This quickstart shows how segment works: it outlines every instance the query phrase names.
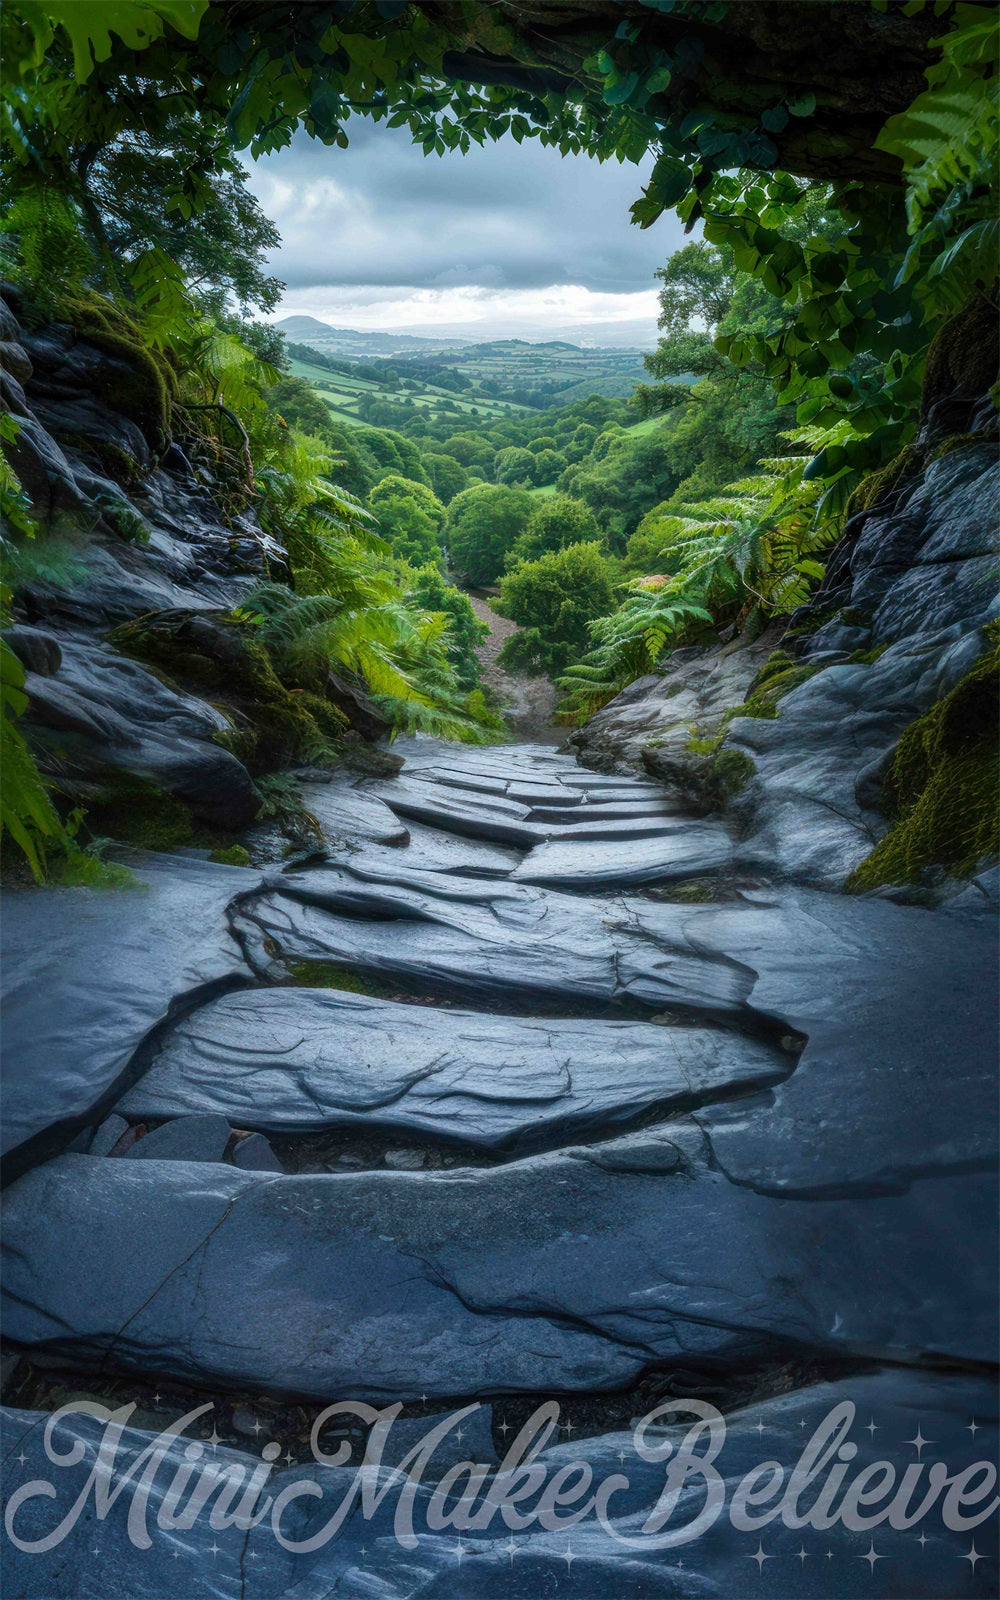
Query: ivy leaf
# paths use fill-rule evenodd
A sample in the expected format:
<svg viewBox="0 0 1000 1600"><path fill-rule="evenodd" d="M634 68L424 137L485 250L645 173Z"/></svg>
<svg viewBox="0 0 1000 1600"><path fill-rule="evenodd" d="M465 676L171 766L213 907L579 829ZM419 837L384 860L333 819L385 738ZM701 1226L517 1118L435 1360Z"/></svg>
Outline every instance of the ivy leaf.
<svg viewBox="0 0 1000 1600"><path fill-rule="evenodd" d="M790 114L795 117L804 118L812 115L816 108L816 97L814 93L809 92L790 104L788 108Z"/></svg>

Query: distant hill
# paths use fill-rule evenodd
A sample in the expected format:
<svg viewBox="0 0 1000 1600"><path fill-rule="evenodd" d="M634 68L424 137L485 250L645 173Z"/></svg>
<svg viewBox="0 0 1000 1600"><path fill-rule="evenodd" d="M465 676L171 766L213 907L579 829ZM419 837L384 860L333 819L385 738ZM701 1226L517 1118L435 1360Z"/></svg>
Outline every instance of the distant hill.
<svg viewBox="0 0 1000 1600"><path fill-rule="evenodd" d="M469 340L453 337L430 337L338 328L306 315L294 315L281 320L275 325L289 340L310 345L330 355L339 355L359 360L403 354L432 355L461 349L469 345Z"/></svg>
<svg viewBox="0 0 1000 1600"><path fill-rule="evenodd" d="M414 382L463 393L465 405L486 402L488 410L496 401L535 407L569 403L592 394L626 398L646 375L640 351L634 347L583 346L564 339L533 341L515 338L477 342L452 337L435 339L413 335L336 328L310 316L289 316L276 325L294 346L299 363L305 361L305 347L338 361L390 363L400 375L411 374Z"/></svg>

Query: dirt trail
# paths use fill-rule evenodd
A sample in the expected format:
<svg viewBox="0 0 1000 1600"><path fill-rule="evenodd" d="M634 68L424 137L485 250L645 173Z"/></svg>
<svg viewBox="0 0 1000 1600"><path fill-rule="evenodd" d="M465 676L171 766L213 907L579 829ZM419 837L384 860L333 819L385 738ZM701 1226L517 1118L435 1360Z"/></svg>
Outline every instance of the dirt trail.
<svg viewBox="0 0 1000 1600"><path fill-rule="evenodd" d="M561 745L566 736L566 730L553 722L556 693L554 685L545 677L532 678L510 674L499 663L499 655L506 641L520 630L517 624L496 614L482 595L470 592L469 598L477 617L488 625L491 631L477 651L486 685L499 695L513 735L518 741Z"/></svg>

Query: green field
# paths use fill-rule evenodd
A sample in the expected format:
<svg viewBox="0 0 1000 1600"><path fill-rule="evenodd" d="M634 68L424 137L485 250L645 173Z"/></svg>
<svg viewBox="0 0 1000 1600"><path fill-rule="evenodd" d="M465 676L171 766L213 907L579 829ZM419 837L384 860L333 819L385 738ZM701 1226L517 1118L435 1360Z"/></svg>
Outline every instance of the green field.
<svg viewBox="0 0 1000 1600"><path fill-rule="evenodd" d="M531 488L526 492L533 497L546 497L555 495L557 491L556 485L552 483Z"/></svg>
<svg viewBox="0 0 1000 1600"><path fill-rule="evenodd" d="M407 386L381 385L371 379L339 373L292 357L290 364L291 374L306 381L340 421L348 425L367 425L357 409L362 394L396 406L412 403L413 411L427 413L433 420L454 419L457 431L469 419L494 419L527 412L528 408L508 400L499 399L473 392L455 393L443 387L415 378L406 380Z"/></svg>

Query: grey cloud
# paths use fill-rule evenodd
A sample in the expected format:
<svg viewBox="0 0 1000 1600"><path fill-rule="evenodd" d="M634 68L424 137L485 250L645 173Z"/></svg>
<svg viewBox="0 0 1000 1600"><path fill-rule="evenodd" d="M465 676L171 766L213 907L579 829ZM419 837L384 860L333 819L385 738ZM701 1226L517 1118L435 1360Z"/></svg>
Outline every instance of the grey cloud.
<svg viewBox="0 0 1000 1600"><path fill-rule="evenodd" d="M510 139L462 154L426 158L404 131L356 122L348 151L324 148L300 134L289 149L257 162L250 172L251 185L283 233L283 246L273 265L290 287L367 285L425 287L472 285L495 289L526 289L570 282L599 293L632 292L653 287L652 273L681 242L680 225L671 217L644 233L630 224L629 207L647 180L650 162L637 166L566 156L528 141L519 146Z"/></svg>

